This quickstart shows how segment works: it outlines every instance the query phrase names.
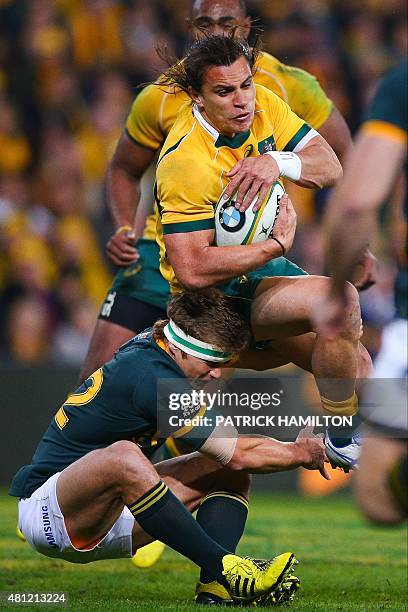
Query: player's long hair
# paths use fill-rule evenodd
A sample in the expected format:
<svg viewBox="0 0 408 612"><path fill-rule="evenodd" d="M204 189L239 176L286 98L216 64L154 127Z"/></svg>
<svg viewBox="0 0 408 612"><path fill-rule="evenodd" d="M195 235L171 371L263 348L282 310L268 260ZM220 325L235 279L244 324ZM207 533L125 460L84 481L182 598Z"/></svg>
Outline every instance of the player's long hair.
<svg viewBox="0 0 408 612"><path fill-rule="evenodd" d="M247 41L241 39L236 36L236 27L227 35L213 35L209 34L191 44L182 60L177 61L168 55L165 49L158 49L159 56L165 60L169 67L160 78L156 85L163 88L167 91L172 87L176 87L188 93L192 90L201 93L204 73L208 67L217 66L229 66L242 57L246 59L254 76L256 69L256 62L261 50L261 44L258 36L255 40L254 44L251 48Z"/></svg>
<svg viewBox="0 0 408 612"><path fill-rule="evenodd" d="M251 332L249 326L235 309L231 299L225 296L219 289L213 288L187 291L173 296L167 307L167 315L187 334L197 339L214 345L227 352L239 353L248 348L251 340ZM163 329L167 321L160 320L153 325L153 335L155 339L165 340Z"/></svg>

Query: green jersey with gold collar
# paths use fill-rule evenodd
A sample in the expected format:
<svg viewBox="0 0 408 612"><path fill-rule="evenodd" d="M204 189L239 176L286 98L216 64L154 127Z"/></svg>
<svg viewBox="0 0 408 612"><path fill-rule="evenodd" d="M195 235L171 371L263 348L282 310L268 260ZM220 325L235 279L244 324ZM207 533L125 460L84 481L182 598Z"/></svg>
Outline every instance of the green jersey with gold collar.
<svg viewBox="0 0 408 612"><path fill-rule="evenodd" d="M147 330L136 336L119 350L112 360L92 374L74 393L70 394L56 414L42 438L29 465L22 467L14 477L10 490L10 495L26 499L49 478L93 450L104 448L119 440L128 440L137 444L148 458L165 440L158 430L159 420L166 425L174 422L170 420L174 414L167 396L160 401L160 380L172 381L188 393L191 388L181 369L159 344L153 340L151 331ZM213 430L213 426L198 419L196 425L177 427L179 423L176 418L174 430L166 434L182 438L192 451L199 449ZM203 416L204 407L194 404L191 408L191 420L194 424L194 416Z"/></svg>

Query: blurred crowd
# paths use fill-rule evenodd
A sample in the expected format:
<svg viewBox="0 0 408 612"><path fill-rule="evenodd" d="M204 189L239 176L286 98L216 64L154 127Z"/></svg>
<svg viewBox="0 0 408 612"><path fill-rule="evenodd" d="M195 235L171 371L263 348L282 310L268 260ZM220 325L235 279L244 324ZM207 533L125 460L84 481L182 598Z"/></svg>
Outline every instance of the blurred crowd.
<svg viewBox="0 0 408 612"><path fill-rule="evenodd" d="M0 359L28 364L61 363L78 366L84 358L97 312L114 273L104 254L104 244L112 229L105 202L104 175L139 84L154 80L164 66L156 52L157 45L166 45L172 54L181 55L187 41L186 17L190 8L190 0L0 0L0 303L2 315L0 333ZM263 28L264 48L280 59L312 72L345 116L353 132L357 128L377 78L406 51L405 0L247 0L247 7L255 23ZM298 202L299 230L292 257L310 272L324 272L323 236L319 225L326 195L308 196ZM393 316L392 283L395 272L392 264L385 262L378 284L362 298L372 352L377 350L378 330Z"/></svg>

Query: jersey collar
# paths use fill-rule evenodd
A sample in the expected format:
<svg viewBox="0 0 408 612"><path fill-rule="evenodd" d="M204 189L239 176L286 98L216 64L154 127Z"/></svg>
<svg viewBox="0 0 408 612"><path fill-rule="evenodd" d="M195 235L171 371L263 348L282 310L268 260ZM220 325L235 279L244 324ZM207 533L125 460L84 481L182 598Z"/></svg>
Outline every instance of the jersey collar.
<svg viewBox="0 0 408 612"><path fill-rule="evenodd" d="M222 135L212 126L206 120L202 115L199 110L195 103L193 107L193 112L194 116L206 132L210 134L214 141L214 146L218 148L222 146L226 146L230 148L236 149L242 146L245 141L246 141L250 134L250 130L236 134L233 138Z"/></svg>

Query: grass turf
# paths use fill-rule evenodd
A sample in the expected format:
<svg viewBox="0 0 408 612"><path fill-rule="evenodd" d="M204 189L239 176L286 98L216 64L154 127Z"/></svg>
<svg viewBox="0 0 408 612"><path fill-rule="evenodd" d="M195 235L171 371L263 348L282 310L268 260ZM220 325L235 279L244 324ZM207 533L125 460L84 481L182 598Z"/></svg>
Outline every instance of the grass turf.
<svg viewBox="0 0 408 612"><path fill-rule="evenodd" d="M307 499L292 495L270 495L257 493L253 495L245 536L240 545L239 552L257 557L269 556L292 549L301 561L296 573L301 579L303 587L290 607L297 611L320 611L407 610L406 528L389 529L368 527L357 512L351 497L344 495L321 499ZM15 536L16 518L16 503L3 492L0 498L0 591L47 592L65 591L69 597L68 608L76 610L111 610L182 611L206 609L191 602L198 568L168 548L158 563L150 570L137 570L129 560L105 561L79 566L41 556ZM27 606L23 609L36 610L49 606ZM16 605L6 606L1 609L15 609Z"/></svg>

